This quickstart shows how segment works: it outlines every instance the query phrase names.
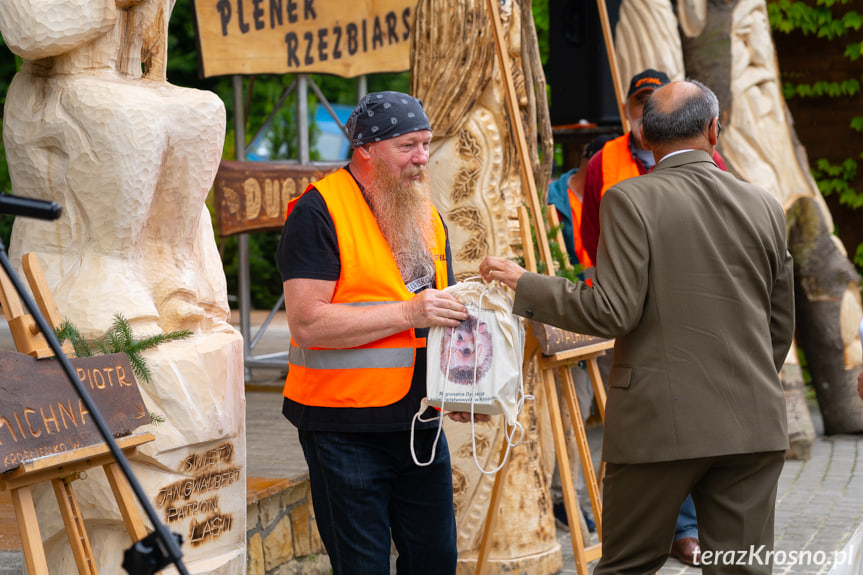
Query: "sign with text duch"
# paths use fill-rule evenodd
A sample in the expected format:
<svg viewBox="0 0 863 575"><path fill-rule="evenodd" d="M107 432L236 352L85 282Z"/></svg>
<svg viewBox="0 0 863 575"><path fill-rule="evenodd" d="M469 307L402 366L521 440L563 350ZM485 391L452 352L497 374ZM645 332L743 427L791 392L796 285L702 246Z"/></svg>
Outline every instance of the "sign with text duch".
<svg viewBox="0 0 863 575"><path fill-rule="evenodd" d="M325 73L348 77L380 72L399 72L409 69L410 32L413 25L416 0L369 0L343 1L321 0L193 0L202 76L304 73Z"/></svg>

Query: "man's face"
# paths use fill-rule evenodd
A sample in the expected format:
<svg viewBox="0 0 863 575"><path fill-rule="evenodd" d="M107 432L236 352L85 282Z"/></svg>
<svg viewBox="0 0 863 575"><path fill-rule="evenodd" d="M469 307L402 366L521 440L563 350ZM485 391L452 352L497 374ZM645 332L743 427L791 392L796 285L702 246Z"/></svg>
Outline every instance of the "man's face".
<svg viewBox="0 0 863 575"><path fill-rule="evenodd" d="M391 175L400 179L404 184L408 181L419 181L429 161L429 147L433 133L427 130L421 130L385 140L371 145L372 158L387 168Z"/></svg>
<svg viewBox="0 0 863 575"><path fill-rule="evenodd" d="M645 149L641 137L641 131L640 129L644 103L647 99L656 89L650 88L646 88L632 95L626 102L625 112L630 125L631 132L636 145L641 149Z"/></svg>

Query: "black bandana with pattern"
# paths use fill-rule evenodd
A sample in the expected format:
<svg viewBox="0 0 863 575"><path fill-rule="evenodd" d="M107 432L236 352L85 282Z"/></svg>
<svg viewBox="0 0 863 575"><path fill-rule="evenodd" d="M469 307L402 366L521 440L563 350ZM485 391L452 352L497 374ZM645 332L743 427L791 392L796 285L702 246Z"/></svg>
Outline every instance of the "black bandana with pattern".
<svg viewBox="0 0 863 575"><path fill-rule="evenodd" d="M420 100L407 94L391 91L368 93L359 103L348 119L346 128L353 148L421 130L431 130L429 120L424 111Z"/></svg>

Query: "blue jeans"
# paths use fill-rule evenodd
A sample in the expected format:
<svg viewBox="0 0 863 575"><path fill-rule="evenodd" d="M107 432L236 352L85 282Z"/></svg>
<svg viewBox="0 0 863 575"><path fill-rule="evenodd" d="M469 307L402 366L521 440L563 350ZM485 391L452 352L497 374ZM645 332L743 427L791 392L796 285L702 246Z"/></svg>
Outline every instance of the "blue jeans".
<svg viewBox="0 0 863 575"><path fill-rule="evenodd" d="M688 494L681 507L675 528L674 541L685 538L698 538L698 533L696 519L696 514L694 504L691 495Z"/></svg>
<svg viewBox="0 0 863 575"><path fill-rule="evenodd" d="M396 565L398 574L440 575L455 574L457 558L456 530L450 457L445 435L441 434L433 463L426 467L415 466L410 453L410 432L384 432L352 433L299 431L299 437L309 469L311 492L318 530L331 561L334 574L390 575L391 537L398 552ZM429 460L436 429L415 432L416 457L421 463Z"/></svg>

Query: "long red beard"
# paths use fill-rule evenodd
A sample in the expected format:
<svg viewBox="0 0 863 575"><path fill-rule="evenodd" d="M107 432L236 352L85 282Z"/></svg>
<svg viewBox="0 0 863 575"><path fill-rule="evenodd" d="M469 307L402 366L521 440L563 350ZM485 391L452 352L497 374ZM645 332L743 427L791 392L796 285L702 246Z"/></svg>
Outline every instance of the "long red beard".
<svg viewBox="0 0 863 575"><path fill-rule="evenodd" d="M430 186L427 168L411 167L403 170L401 174L393 174L382 160L375 157L372 161L371 176L371 183L365 190L367 198L381 230L392 251L403 279L406 283L421 277L434 274L434 263L428 246L433 234L433 214L431 206ZM419 174L420 180L408 179Z"/></svg>

